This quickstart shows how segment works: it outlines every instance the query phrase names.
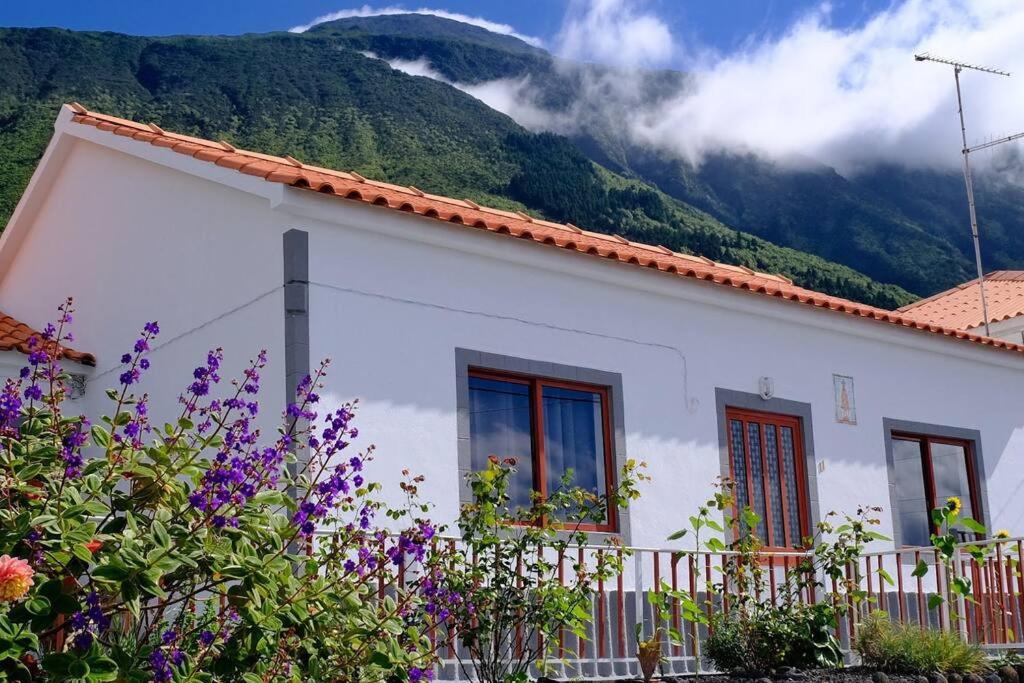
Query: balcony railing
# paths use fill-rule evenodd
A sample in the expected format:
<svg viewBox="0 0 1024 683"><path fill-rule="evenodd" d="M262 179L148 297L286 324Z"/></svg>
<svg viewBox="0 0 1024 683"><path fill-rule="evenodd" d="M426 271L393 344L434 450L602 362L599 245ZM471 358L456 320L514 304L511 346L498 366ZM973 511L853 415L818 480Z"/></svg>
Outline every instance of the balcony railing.
<svg viewBox="0 0 1024 683"><path fill-rule="evenodd" d="M866 552L846 568L846 583L817 577L822 587L801 589L795 599L809 603L835 598L839 616L835 634L852 660L851 644L861 620L872 610L885 610L893 621L958 633L964 640L991 649L1024 647L1024 574L1024 537L960 543L948 569L933 547ZM735 595L723 570L734 553L639 547L614 549L604 546L573 548L574 557L547 557L555 564L557 581L573 580L572 564L595 562L599 553L616 552L622 556L622 572L610 580L597 582L590 605L592 620L586 638L559 632L557 643L549 643L552 653L550 664L560 676L603 677L634 676L638 674L636 629L645 637L669 626L685 636L683 643L671 643L663 638L664 673L677 674L708 670L701 655L708 632L705 626L683 621L677 599L666 622L658 624L651 598L664 587L685 592L710 613L726 610ZM779 602L786 575L811 554L806 552L763 552L760 561L765 578L758 601ZM458 634L455 624L431 634L440 658L439 680L459 680L464 677L457 662ZM972 597L949 600L949 586L958 577L970 580ZM867 599L859 602L850 599L848 587L865 592ZM984 558L977 561L968 550L971 546L984 550ZM441 541L457 549L459 542L456 538ZM914 572L923 562L928 573ZM945 597L941 602L931 600L937 594Z"/></svg>

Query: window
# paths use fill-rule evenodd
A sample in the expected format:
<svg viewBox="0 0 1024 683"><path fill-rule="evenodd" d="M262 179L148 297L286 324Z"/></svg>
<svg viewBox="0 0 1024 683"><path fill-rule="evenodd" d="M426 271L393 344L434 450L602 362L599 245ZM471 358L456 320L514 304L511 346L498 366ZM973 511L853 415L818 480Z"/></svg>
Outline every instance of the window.
<svg viewBox="0 0 1024 683"><path fill-rule="evenodd" d="M726 408L728 442L731 476L735 484L735 496L739 510L748 506L761 518L755 533L768 548L784 549L801 547L809 531L806 479L804 468L801 423L799 418L756 411Z"/></svg>
<svg viewBox="0 0 1024 683"><path fill-rule="evenodd" d="M516 480L511 483L509 494L512 503L528 507L532 490L544 496L560 487L563 476L572 469L572 484L606 498L613 477L608 394L606 387L526 376L471 369L469 375L469 406L471 467L475 470L485 469L489 456L501 458L515 457L517 461ZM610 531L615 529L615 509L608 509L603 523L580 526L589 530Z"/></svg>
<svg viewBox="0 0 1024 683"><path fill-rule="evenodd" d="M892 457L895 474L896 505L899 512L900 539L904 546L917 546L930 545L930 536L935 530L930 518L930 511L953 496L960 498L963 505L961 516L969 516L981 522L978 505L977 482L974 471L972 443L965 440L892 432Z"/></svg>

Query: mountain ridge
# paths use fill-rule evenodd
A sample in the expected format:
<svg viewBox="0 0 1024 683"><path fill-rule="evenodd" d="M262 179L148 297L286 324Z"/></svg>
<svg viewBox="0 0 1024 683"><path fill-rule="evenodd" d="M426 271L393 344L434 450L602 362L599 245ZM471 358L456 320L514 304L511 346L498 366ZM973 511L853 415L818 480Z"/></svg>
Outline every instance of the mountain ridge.
<svg viewBox="0 0 1024 683"><path fill-rule="evenodd" d="M672 197L705 212L732 228L851 266L882 282L890 282L919 295L927 295L976 277L962 178L958 170L917 169L881 163L853 174L842 174L816 161L817 171L778 164L748 154L721 152L707 155L698 167L672 155L637 144L618 128L629 109L602 94L581 99L581 90L609 85L600 78L615 70L588 64L569 67L552 55L521 57L502 69L492 68L489 53L464 45L473 55L476 72L492 78L530 76L532 94L553 116L582 113L576 130L567 134L588 157L618 173L644 181ZM1014 173L977 173L975 180L985 260L988 270L1024 268L1024 184L1004 180ZM451 82L478 84L461 64L468 61L464 53L456 64L448 60L450 50L426 40L403 44L392 53L364 27L360 40L383 58L422 59ZM677 72L649 72L639 75L643 103L685 88L688 75ZM600 108L579 112L579 102L602 101Z"/></svg>
<svg viewBox="0 0 1024 683"><path fill-rule="evenodd" d="M448 84L431 79L410 77L360 53L368 40L363 30L356 45L327 30L327 35L278 33L223 37L143 37L59 29L0 29L0 60L9 65L0 71L0 223L6 221L52 131L51 122L61 101L79 100L91 109L131 119L159 121L171 130L229 140L240 146L276 154L290 154L311 164L358 171L363 175L508 209L529 210L551 219L626 237L790 277L802 286L892 309L915 298L901 288L876 282L850 268L731 229L701 209L668 195L642 177L616 174L588 157L573 140L559 135L532 132ZM446 46L449 54L466 58L451 63L465 69L484 46L456 41ZM520 67L546 59L532 47L514 54L505 51L500 58ZM391 36L392 44L421 49L429 40Z"/></svg>

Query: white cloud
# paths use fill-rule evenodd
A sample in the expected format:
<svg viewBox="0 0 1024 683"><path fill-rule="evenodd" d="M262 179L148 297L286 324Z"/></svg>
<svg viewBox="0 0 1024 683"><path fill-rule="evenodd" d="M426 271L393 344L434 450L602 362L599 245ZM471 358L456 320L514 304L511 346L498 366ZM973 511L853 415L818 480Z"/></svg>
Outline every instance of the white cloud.
<svg viewBox="0 0 1024 683"><path fill-rule="evenodd" d="M569 115L552 112L544 109L535 103L536 95L530 81L530 77L496 79L473 84L451 81L438 72L426 58L407 60L398 58L388 59L368 51L360 54L387 62L392 68L413 76L427 77L450 85L481 101L489 107L507 115L524 127L535 130L550 130L558 132L569 132L572 126Z"/></svg>
<svg viewBox="0 0 1024 683"><path fill-rule="evenodd" d="M292 27L289 32L305 32L314 26L325 22L354 17L364 17L403 14L419 14L435 16L476 26L495 33L511 36L535 46L539 47L543 44L539 38L518 33L512 26L478 17L431 8L408 9L398 6L391 6L375 8L369 5L363 5L362 7L343 10L319 16L307 24Z"/></svg>
<svg viewBox="0 0 1024 683"><path fill-rule="evenodd" d="M744 51L722 58L710 57L694 66L695 84L656 107L635 112L628 125L636 140L699 161L706 153L724 150L753 153L773 159L812 158L848 172L879 161L925 166L954 166L960 163L953 68L914 61L913 54L923 50L1024 73L1024 50L1020 49L1024 28L1024 4L1018 0L908 0L878 14L859 27L843 30L830 27L827 5L806 16L777 39L751 43ZM962 76L970 142L1024 128L1024 88L1019 80L965 71Z"/></svg>
<svg viewBox="0 0 1024 683"><path fill-rule="evenodd" d="M426 58L421 58L413 60L408 60L396 58L392 59L386 59L370 51L361 51L361 54L367 57L387 62L392 68L403 72L413 76L421 76L448 83L451 83L435 70Z"/></svg>
<svg viewBox="0 0 1024 683"><path fill-rule="evenodd" d="M831 22L829 5L824 3L772 38L751 36L738 51L726 55L689 48L691 78L677 91L663 93L656 104L635 69L680 60L682 49L663 22L644 10L644 0L576 0L569 8L553 51L563 56L615 65L614 69L588 69L560 63L570 80L580 86L576 102L558 112L544 109L529 77L494 80L476 84L450 83L531 129L571 133L597 125L619 133L634 143L700 163L708 154L719 152L749 153L788 164L823 162L847 174L882 161L912 166L956 168L960 164L958 120L951 67L915 62L912 55L925 51L1013 71L1012 79L969 71L961 73L970 145L1024 130L1024 51L1020 47L1024 29L1023 0L902 0L853 28L836 28ZM976 164L1006 171L1013 167L1024 179L1024 147L1017 143L977 155ZM393 68L447 82L426 59L389 61Z"/></svg>
<svg viewBox="0 0 1024 683"><path fill-rule="evenodd" d="M672 35L667 25L657 16L639 10L636 2L629 0L572 0L556 40L559 54L565 58L628 67L647 67L664 65L672 58L676 51Z"/></svg>

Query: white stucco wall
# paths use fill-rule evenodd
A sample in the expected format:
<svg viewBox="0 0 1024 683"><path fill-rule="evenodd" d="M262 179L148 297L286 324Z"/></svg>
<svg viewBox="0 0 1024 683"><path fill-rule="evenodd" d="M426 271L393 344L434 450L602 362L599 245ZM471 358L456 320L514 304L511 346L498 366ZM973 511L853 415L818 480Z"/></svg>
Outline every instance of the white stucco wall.
<svg viewBox="0 0 1024 683"><path fill-rule="evenodd" d="M457 511L455 347L621 373L623 380L627 456L647 461L653 478L631 510L631 544L659 548L705 498L720 469L715 387L757 393L759 376L773 377L777 397L811 404L821 510L851 510L861 503L890 508L882 417L977 429L981 431L992 520L997 528L1024 529L1024 506L1016 498L1024 479L1024 417L1018 397L1024 360L1012 354L666 275L372 207L343 205L335 200L300 197L310 217L290 224L310 231L312 356L335 358L331 398L361 400L360 429L378 448L378 467L390 477L405 465L428 476L423 490L438 504L438 517L451 519ZM834 421L833 373L854 377L858 425L840 424ZM319 211L344 225L311 219ZM888 532L891 520L887 512L882 521Z"/></svg>
<svg viewBox="0 0 1024 683"><path fill-rule="evenodd" d="M359 442L377 444L377 460L370 472L399 500L396 484L405 466L428 477L421 491L437 505L435 518L454 519L458 504L455 348L463 348L622 374L626 455L646 461L653 478L631 510L630 543L659 548L705 498L720 469L715 388L757 393L759 376L773 377L776 397L812 404L811 432L821 471L816 475L821 510L850 509L861 503L890 507L882 419L891 418L980 430L992 525L1024 532L1024 504L1017 498L1024 481L1024 416L1018 396L1024 375L1024 359L1015 354L568 252L405 214L287 188L81 126L40 206L29 218L17 256L0 277L0 308L29 324L42 325L68 293L77 298L76 347L98 355L86 403L97 412L104 388L116 382L117 360L145 321L157 317L163 330L146 387L154 397L154 416L166 419L177 413L174 399L209 347L225 347L227 375L264 346L271 354L263 385L265 409L274 419L283 405L284 368L281 234L292 227L309 232L311 364L326 356L334 359L322 410L359 397ZM835 423L832 373L854 377L858 425Z"/></svg>
<svg viewBox="0 0 1024 683"><path fill-rule="evenodd" d="M179 411L177 396L190 383L192 368L204 363L208 349L224 347L224 383L264 346L269 352L264 397L275 418L265 424L276 426L283 398L282 273L280 238L266 201L82 140L64 140L70 146L59 171L46 187L47 199L31 220L15 259L0 277L0 310L38 329L56 317L56 308L69 294L75 298L74 347L97 356L97 367L91 370L85 404L87 413L99 415L110 406L103 390L117 385L122 353L130 351L145 321L157 319L162 330L150 356L152 367L141 390L150 392L153 422L175 421Z"/></svg>

